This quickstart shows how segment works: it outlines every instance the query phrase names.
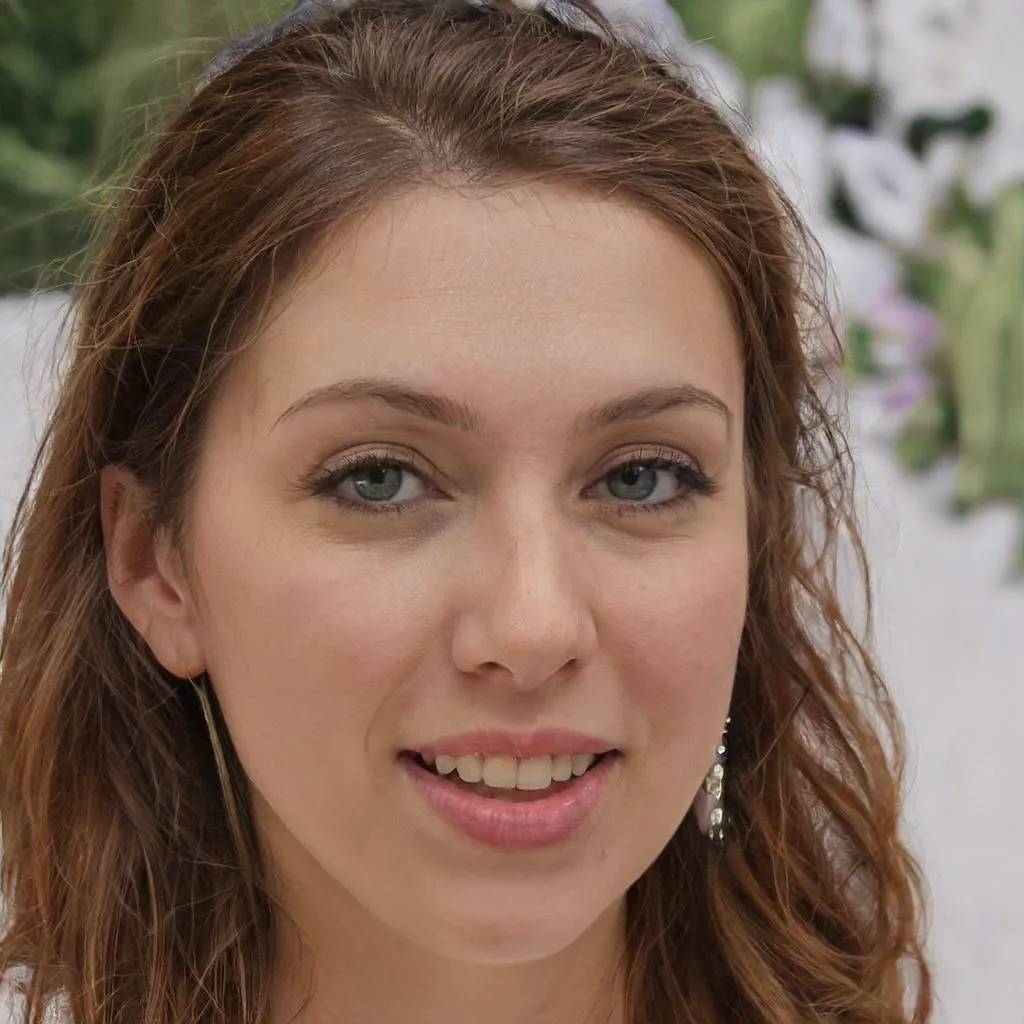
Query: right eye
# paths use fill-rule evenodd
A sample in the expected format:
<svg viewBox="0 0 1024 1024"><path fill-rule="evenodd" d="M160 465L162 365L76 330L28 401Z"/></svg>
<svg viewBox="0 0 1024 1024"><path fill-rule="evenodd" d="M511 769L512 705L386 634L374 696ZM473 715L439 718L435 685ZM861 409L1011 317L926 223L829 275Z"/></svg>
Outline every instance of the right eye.
<svg viewBox="0 0 1024 1024"><path fill-rule="evenodd" d="M326 471L313 482L315 493L331 498L344 508L361 513L375 514L404 512L418 503L429 490L422 476L409 462L382 454L363 454L355 457Z"/></svg>

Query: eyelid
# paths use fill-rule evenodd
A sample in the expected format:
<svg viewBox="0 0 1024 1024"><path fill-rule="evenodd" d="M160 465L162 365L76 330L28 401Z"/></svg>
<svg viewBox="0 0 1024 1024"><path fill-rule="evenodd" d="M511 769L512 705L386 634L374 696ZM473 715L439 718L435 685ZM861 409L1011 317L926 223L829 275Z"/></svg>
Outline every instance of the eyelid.
<svg viewBox="0 0 1024 1024"><path fill-rule="evenodd" d="M704 473L700 460L691 454L682 450L658 444L650 444L631 448L625 448L611 455L598 474L599 479L614 469L620 466L634 462L644 462L657 459L662 459L677 463L682 462L688 464L699 473Z"/></svg>
<svg viewBox="0 0 1024 1024"><path fill-rule="evenodd" d="M384 446L376 448L371 447L348 452L342 456L330 459L316 472L318 476L331 475L366 462L392 462L407 466L427 478L442 475L432 464L412 450ZM658 444L652 444L631 448L625 448L608 456L587 489L592 487L611 471L625 464L660 459L676 462L683 461L689 463L697 472L704 473L700 460L688 452ZM423 483L431 483L428 478Z"/></svg>
<svg viewBox="0 0 1024 1024"><path fill-rule="evenodd" d="M330 459L317 470L317 476L335 475L363 465L377 462L386 463L394 463L414 471L423 478L423 483L430 486L432 478L442 475L433 465L411 450L383 446L383 447L359 449L347 452L341 456Z"/></svg>

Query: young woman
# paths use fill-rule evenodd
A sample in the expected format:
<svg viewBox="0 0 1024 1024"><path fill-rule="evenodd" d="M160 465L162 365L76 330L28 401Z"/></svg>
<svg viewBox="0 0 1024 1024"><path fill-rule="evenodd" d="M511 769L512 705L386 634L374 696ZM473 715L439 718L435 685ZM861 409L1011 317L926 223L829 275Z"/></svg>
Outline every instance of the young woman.
<svg viewBox="0 0 1024 1024"><path fill-rule="evenodd" d="M901 730L884 685L837 604L832 563L840 537L852 537L848 451L812 375L800 232L792 211L726 123L669 61L625 39L591 7L361 0L355 6L312 4L224 58L160 136L114 209L91 275L78 292L71 361L7 551L0 701L0 811L7 918L0 967L24 995L18 1014L36 1024L49 1008L80 1024L606 1024L924 1023L931 1012L919 872L899 837Z"/></svg>

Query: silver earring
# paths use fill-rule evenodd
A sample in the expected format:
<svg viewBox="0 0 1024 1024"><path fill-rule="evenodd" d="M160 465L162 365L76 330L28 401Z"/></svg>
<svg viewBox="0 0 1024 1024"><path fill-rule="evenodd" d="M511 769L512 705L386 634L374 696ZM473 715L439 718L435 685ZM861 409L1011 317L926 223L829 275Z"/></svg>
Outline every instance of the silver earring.
<svg viewBox="0 0 1024 1024"><path fill-rule="evenodd" d="M728 727L731 722L731 717L727 717L720 742L716 748L716 758L702 784L702 790L711 806L707 815L707 836L713 843L722 844L724 840L725 820L724 799L725 761L727 754L726 744Z"/></svg>
<svg viewBox="0 0 1024 1024"><path fill-rule="evenodd" d="M237 851L242 852L246 845L241 812L236 799L225 749L219 733L209 690L210 686L209 677L205 675L199 679L188 677L195 692L206 728L213 755L229 832Z"/></svg>

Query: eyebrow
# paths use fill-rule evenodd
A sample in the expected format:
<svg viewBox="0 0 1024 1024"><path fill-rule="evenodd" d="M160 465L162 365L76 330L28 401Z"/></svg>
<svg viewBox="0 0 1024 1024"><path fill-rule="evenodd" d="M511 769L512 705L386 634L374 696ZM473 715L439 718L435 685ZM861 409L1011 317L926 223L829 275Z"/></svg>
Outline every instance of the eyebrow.
<svg viewBox="0 0 1024 1024"><path fill-rule="evenodd" d="M338 382L315 389L291 404L276 420L272 429L303 410L329 403L370 399L379 401L395 409L468 433L479 431L485 422L482 414L468 403L412 387L397 380L378 378L359 378ZM594 431L620 422L647 419L674 408L691 408L714 412L724 418L731 430L733 417L729 406L712 392L689 384L674 384L640 389L590 407L576 417L574 429L577 434Z"/></svg>

